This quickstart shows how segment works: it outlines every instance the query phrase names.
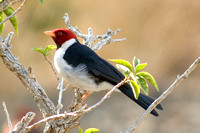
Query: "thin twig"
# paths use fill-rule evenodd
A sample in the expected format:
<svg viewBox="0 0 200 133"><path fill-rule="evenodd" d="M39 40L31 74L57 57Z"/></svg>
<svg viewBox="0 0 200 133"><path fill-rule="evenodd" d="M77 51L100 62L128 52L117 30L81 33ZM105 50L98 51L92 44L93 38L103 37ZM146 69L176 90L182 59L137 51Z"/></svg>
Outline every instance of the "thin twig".
<svg viewBox="0 0 200 133"><path fill-rule="evenodd" d="M11 122L9 114L6 106L5 102L2 103L4 109L4 113L5 112L8 123L9 129L9 133L12 133L12 122Z"/></svg>
<svg viewBox="0 0 200 133"><path fill-rule="evenodd" d="M63 18L65 22L68 26L70 30L71 30L78 36L86 40L86 38L80 30L76 27L76 28L72 26L70 21L68 13L65 13L65 16Z"/></svg>
<svg viewBox="0 0 200 133"><path fill-rule="evenodd" d="M126 78L112 88L108 93L107 92L105 96L104 94L104 97L98 102L92 106L82 111L85 113L87 113L91 111L101 105L106 99L110 97L113 92L114 92L116 88L118 88L126 82L128 78Z"/></svg>
<svg viewBox="0 0 200 133"><path fill-rule="evenodd" d="M63 91L67 90L63 88L63 84L64 80L62 77L60 81L60 79L56 70L55 71L55 67L54 67L52 62L46 57L48 56L44 56L45 60L48 62L52 69L58 81L58 85L57 89L59 90L59 95L57 107L57 111L56 109L57 114L59 114L61 109L62 109L63 105L62 104L62 97Z"/></svg>
<svg viewBox="0 0 200 133"><path fill-rule="evenodd" d="M18 8L13 14L9 16L0 23L0 25L1 25L9 19L19 12L22 8L26 2L28 0L24 0L20 6Z"/></svg>
<svg viewBox="0 0 200 133"><path fill-rule="evenodd" d="M54 115L47 117L31 125L27 127L26 128L26 132L30 131L35 128L41 125L42 124L52 120L58 120L64 118L68 116L75 116L78 114L75 112L71 112L73 113L66 113Z"/></svg>
<svg viewBox="0 0 200 133"><path fill-rule="evenodd" d="M185 79L189 76L192 71L200 64L200 57L198 57L192 64L182 75L177 77L177 78L170 86L167 90L163 92L163 94L156 99L148 108L137 120L125 133L131 133L135 131L139 126L144 119L158 104L166 98L166 96L168 96L173 90L175 88Z"/></svg>
<svg viewBox="0 0 200 133"><path fill-rule="evenodd" d="M18 122L15 126L13 130L13 133L27 133L24 131L25 129L34 118L35 118L36 114L33 112L29 112L27 113L26 114L21 120L21 121Z"/></svg>
<svg viewBox="0 0 200 133"><path fill-rule="evenodd" d="M91 49L95 51L99 50L104 46L111 43L112 42L120 42L125 40L125 38L119 39L112 39L112 37L118 33L119 31L120 33L120 29L115 30L117 31L111 31L113 30L109 29L108 30L105 34L101 35L93 35L93 31L92 28L88 28L88 34L83 34L77 27L73 27L71 24L68 14L66 13L64 17L63 18L65 22L68 26L70 30L71 30L78 36L84 39L83 43L87 46L91 48ZM95 42L98 41L95 45L94 42Z"/></svg>
<svg viewBox="0 0 200 133"><path fill-rule="evenodd" d="M48 122L52 120L54 121L62 119L67 117L70 116L76 117L80 115L80 116L83 115L83 111L86 107L88 105L85 104L80 110L73 112L71 112L67 113L67 112L60 114L50 116L38 121L38 122L35 123L27 127L26 127L25 131L27 132L32 130L32 129L36 128L42 124Z"/></svg>
<svg viewBox="0 0 200 133"><path fill-rule="evenodd" d="M59 91L59 95L57 109L57 114L59 114L61 109L62 109L63 106L62 101L63 91L65 91L64 87L63 89L63 84L64 80L62 77L60 82L61 83L59 83L57 88Z"/></svg>
<svg viewBox="0 0 200 133"><path fill-rule="evenodd" d="M46 57L48 56L44 56L45 60L49 63L57 79L59 83L61 82L59 77L56 71L54 65L53 67L53 63Z"/></svg>
<svg viewBox="0 0 200 133"><path fill-rule="evenodd" d="M108 36L108 37L104 39L93 45L91 49L94 51L97 51L103 48L103 46L104 46L111 43L112 42L120 42L126 40L126 38L118 39L112 39L112 36Z"/></svg>

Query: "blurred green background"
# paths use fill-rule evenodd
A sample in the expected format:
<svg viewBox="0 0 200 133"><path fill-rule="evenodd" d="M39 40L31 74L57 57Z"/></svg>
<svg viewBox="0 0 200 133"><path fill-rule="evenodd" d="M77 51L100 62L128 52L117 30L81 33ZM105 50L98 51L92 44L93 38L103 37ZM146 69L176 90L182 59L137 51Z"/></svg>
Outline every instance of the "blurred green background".
<svg viewBox="0 0 200 133"><path fill-rule="evenodd" d="M95 34L104 34L109 27L113 30L120 28L123 30L114 38L125 38L128 40L118 43L112 43L96 53L105 59L113 59L120 58L132 61L134 56L138 57L143 62L148 62L148 66L144 69L151 73L155 78L160 89L159 93L150 85L150 96L154 98L158 97L176 78L178 74L182 74L186 69L200 54L200 1L196 0L127 0L120 1L106 0L46 0L42 6L38 0L27 1L22 11L17 14L19 25L19 33L14 35L12 42L12 52L18 57L20 62L27 67L31 66L39 82L45 89L50 98L56 105L58 96L57 85L57 81L49 65L44 59L42 55L32 50L35 47L43 47L54 43L51 38L43 34L43 31L58 28L68 28L62 18L67 11L73 26L78 26L83 33L87 33L88 27L92 27ZM200 75L199 66L189 77L170 94L162 103L164 110L159 112L160 116L156 117L149 115L135 132L138 133L192 133L200 131L200 112L200 92L199 87ZM124 132L127 129L137 120L144 110L142 109L121 93L114 93L111 98L105 101L101 106L90 113L86 114L81 120L81 126L84 130L90 127L99 128L102 133L116 133L120 131ZM33 111L37 113L36 121L41 118L39 111L32 98L20 81L16 76L5 67L1 59L0 64L0 102L5 101L7 105L12 121L19 121L26 111ZM89 106L95 103L107 92L92 93L85 101ZM64 105L63 112L68 107L72 99L72 90L70 89L64 92L63 101ZM6 118L1 105L0 107L0 132L6 127ZM7 21L3 36L14 29ZM13 8L17 9L20 4L16 4ZM75 129L71 132L77 133L79 129ZM53 54L48 57L53 60Z"/></svg>

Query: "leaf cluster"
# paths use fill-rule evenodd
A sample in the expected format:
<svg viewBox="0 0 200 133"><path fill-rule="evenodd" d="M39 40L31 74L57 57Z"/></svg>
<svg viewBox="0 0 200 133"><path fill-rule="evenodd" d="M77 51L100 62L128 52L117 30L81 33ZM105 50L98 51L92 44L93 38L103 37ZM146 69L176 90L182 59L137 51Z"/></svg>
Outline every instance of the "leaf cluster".
<svg viewBox="0 0 200 133"><path fill-rule="evenodd" d="M50 51L57 48L55 45L49 45L45 48L33 48L33 50L42 54L44 55L42 56L46 56L45 57L50 54L52 54L48 52Z"/></svg>
<svg viewBox="0 0 200 133"><path fill-rule="evenodd" d="M8 7L8 8L2 11L0 11L0 22L2 22L5 18L4 19L4 14L8 17L12 15L15 11L12 7ZM9 20L14 28L17 34L18 32L18 23L16 15L12 16L14 17L9 18ZM0 33L1 35L5 24L4 23L0 25Z"/></svg>
<svg viewBox="0 0 200 133"><path fill-rule="evenodd" d="M5 15L8 17L12 15L15 11L13 8L14 7L9 6L11 7L9 7L2 11L0 11L0 23L5 20L4 14ZM16 32L17 34L18 32L18 21L16 15L14 15L10 18L9 19L9 20ZM2 34L5 24L3 22L0 26L0 34ZM43 4L43 0L39 0L41 4ZM4 1L2 0L0 0L0 3Z"/></svg>
<svg viewBox="0 0 200 133"><path fill-rule="evenodd" d="M129 83L133 91L135 97L137 100L140 93L140 88L147 96L149 92L147 81L155 87L158 92L159 90L158 86L154 78L149 72L143 71L143 70L147 65L147 63L140 63L140 60L138 58L134 57L132 64L125 60L121 59L112 59L113 62L117 63L116 66L125 76L127 78L128 78L127 82Z"/></svg>

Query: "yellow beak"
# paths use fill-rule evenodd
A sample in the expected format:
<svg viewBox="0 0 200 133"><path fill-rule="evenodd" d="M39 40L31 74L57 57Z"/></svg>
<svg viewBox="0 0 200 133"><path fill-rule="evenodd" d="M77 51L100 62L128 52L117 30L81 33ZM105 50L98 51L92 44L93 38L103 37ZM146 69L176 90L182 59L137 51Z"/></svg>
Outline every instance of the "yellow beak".
<svg viewBox="0 0 200 133"><path fill-rule="evenodd" d="M51 31L46 31L43 33L51 37L55 37L55 34Z"/></svg>

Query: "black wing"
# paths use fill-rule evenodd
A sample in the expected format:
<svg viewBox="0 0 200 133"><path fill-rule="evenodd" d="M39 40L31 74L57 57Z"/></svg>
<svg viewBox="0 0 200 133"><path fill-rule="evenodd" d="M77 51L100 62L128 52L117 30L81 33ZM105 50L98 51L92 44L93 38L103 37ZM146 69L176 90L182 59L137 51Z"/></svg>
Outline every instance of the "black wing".
<svg viewBox="0 0 200 133"><path fill-rule="evenodd" d="M115 85L120 82L125 78L123 74L120 73L122 72L120 72L113 66L109 63L103 59L99 57L98 58L99 59L95 60L95 63L93 64L89 63L88 65L87 63L89 73L90 73L94 76L102 80L102 81L106 81L114 85Z"/></svg>
<svg viewBox="0 0 200 133"><path fill-rule="evenodd" d="M114 85L115 85L120 82L124 79L124 75L119 72L116 68L106 61L97 55L96 53L86 46L79 43L76 43L69 47L67 51L64 56L64 57L67 61L67 62L75 67L79 65L80 64L85 64L87 67L88 71L92 77L98 79L98 82L102 81L106 81Z"/></svg>

